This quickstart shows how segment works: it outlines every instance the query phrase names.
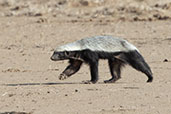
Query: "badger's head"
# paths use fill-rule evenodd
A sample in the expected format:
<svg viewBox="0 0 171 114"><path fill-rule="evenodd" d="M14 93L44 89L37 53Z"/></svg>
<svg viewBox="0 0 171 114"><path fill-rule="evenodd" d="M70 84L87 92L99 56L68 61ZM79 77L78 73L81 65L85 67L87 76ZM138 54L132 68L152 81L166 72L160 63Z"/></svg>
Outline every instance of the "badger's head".
<svg viewBox="0 0 171 114"><path fill-rule="evenodd" d="M54 52L52 56L51 55L51 60L56 61L60 60L64 60L72 58L77 59L79 58L79 52L81 49L79 43L75 42L72 43L71 43L61 46L57 47Z"/></svg>
<svg viewBox="0 0 171 114"><path fill-rule="evenodd" d="M60 60L73 59L77 59L82 60L80 58L81 54L80 51L58 51L60 52L55 51L51 57L51 60L56 61Z"/></svg>
<svg viewBox="0 0 171 114"><path fill-rule="evenodd" d="M55 51L51 57L51 60L56 61L60 60L64 60L68 59L72 57L72 52L65 51L57 52Z"/></svg>

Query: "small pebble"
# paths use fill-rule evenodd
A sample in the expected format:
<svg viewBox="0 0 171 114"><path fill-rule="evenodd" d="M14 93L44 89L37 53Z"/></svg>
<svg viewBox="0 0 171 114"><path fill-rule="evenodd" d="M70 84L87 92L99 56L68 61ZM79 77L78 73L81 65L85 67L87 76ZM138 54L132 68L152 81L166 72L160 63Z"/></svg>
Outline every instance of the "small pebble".
<svg viewBox="0 0 171 114"><path fill-rule="evenodd" d="M75 92L78 92L77 88L76 90L75 88Z"/></svg>
<svg viewBox="0 0 171 114"><path fill-rule="evenodd" d="M164 59L163 62L168 62L168 60L166 59Z"/></svg>

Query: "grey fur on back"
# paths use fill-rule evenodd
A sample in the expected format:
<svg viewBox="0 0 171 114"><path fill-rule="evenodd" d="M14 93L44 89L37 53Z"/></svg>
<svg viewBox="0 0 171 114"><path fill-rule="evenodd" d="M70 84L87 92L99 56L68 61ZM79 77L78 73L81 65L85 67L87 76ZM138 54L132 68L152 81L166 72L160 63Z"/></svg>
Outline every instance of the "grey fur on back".
<svg viewBox="0 0 171 114"><path fill-rule="evenodd" d="M57 52L64 51L79 51L88 49L92 51L96 51L113 52L128 52L133 50L137 50L138 52L138 49L136 47L125 40L123 39L111 36L94 36L96 37L91 37L79 40L72 43L69 43L65 45L57 47L55 51L59 51Z"/></svg>

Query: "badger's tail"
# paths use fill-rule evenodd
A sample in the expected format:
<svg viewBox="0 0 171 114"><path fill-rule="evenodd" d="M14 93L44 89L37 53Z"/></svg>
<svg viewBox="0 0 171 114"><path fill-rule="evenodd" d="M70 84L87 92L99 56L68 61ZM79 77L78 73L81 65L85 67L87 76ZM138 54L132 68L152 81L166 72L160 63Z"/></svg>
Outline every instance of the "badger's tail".
<svg viewBox="0 0 171 114"><path fill-rule="evenodd" d="M139 71L141 71L141 72L146 74L148 78L147 82L152 82L153 80L152 72L149 66L145 61L141 54L137 51L136 50L134 51L130 51L132 52L123 53L125 54L120 57L123 59L130 65L134 68Z"/></svg>

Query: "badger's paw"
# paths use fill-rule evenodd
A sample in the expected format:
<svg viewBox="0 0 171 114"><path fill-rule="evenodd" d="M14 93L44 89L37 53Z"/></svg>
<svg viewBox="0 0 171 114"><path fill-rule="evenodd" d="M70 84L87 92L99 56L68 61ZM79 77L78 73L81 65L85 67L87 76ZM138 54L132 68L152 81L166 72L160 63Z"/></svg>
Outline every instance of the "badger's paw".
<svg viewBox="0 0 171 114"><path fill-rule="evenodd" d="M105 80L104 83L115 83L117 81L115 80Z"/></svg>
<svg viewBox="0 0 171 114"><path fill-rule="evenodd" d="M64 80L68 78L68 76L66 74L62 73L61 73L59 77L59 80Z"/></svg>
<svg viewBox="0 0 171 114"><path fill-rule="evenodd" d="M85 80L87 81L82 81L83 84L94 84L98 81Z"/></svg>
<svg viewBox="0 0 171 114"><path fill-rule="evenodd" d="M121 78L112 78L108 80L103 81L105 82L103 83L114 83L119 79Z"/></svg>

